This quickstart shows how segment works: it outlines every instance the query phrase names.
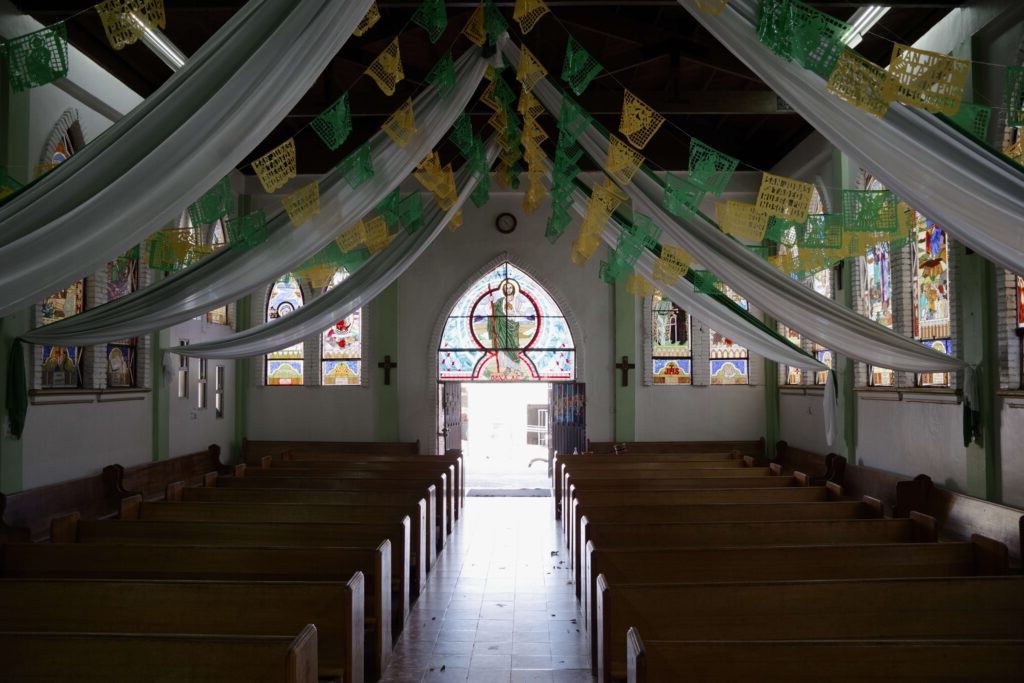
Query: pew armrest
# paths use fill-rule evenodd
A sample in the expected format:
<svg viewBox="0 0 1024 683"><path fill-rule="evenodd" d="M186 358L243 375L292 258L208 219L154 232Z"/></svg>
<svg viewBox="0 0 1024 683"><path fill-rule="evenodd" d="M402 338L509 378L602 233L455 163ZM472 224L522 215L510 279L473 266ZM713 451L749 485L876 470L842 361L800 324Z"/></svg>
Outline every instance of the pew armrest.
<svg viewBox="0 0 1024 683"><path fill-rule="evenodd" d="M938 542L938 531L936 521L934 517L915 511L910 511L909 516L913 529L913 537L915 542Z"/></svg>
<svg viewBox="0 0 1024 683"><path fill-rule="evenodd" d="M69 514L56 517L51 520L50 529L50 543L72 543L77 542L78 532L78 524L81 518L80 513L76 511Z"/></svg>
<svg viewBox="0 0 1024 683"><path fill-rule="evenodd" d="M315 625L307 624L298 635L289 647L287 655L287 665L286 669L288 677L286 683L315 683L318 679L318 635Z"/></svg>
<svg viewBox="0 0 1024 683"><path fill-rule="evenodd" d="M118 519L123 520L139 520L141 517L141 510L143 503L142 494L136 494L120 500Z"/></svg>
<svg viewBox="0 0 1024 683"><path fill-rule="evenodd" d="M627 632L626 636L627 644L627 683L647 683L647 661L645 648L639 632L636 627L630 627Z"/></svg>
<svg viewBox="0 0 1024 683"><path fill-rule="evenodd" d="M1009 574L1009 550L1005 544L980 534L972 534L970 540L972 545L976 574L984 576Z"/></svg>

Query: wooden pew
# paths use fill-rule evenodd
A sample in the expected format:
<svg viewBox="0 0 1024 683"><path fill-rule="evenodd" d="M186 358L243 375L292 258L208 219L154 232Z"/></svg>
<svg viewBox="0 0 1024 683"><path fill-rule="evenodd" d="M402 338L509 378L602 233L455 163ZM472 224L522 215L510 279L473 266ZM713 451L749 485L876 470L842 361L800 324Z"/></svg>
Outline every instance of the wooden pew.
<svg viewBox="0 0 1024 683"><path fill-rule="evenodd" d="M625 447L625 454L638 453L693 453L729 451L738 451L744 454L755 456L763 456L765 451L765 441L763 437L757 440L688 441L651 441L629 442L600 442L588 440L587 452L596 454L613 453L615 449Z"/></svg>
<svg viewBox="0 0 1024 683"><path fill-rule="evenodd" d="M603 574L608 582L626 584L736 582L749 580L753 572L762 581L975 576L1005 575L1009 573L1007 549L1005 545L982 536L975 536L970 543L928 543L801 546L611 549L599 548L588 542L583 574L584 605L593 606L596 599L596 576ZM596 662L596 612L588 608L584 613L584 622L591 635L592 657Z"/></svg>
<svg viewBox="0 0 1024 683"><path fill-rule="evenodd" d="M273 441L244 439L242 446L242 461L251 465L256 465L262 457L268 455L277 456L290 450L312 448L328 448L335 452L346 452L368 454L389 454L416 455L420 452L418 441L412 442L349 442L307 441Z"/></svg>
<svg viewBox="0 0 1024 683"><path fill-rule="evenodd" d="M0 579L0 632L68 632L177 634L198 633L217 635L272 636L293 635L312 622L318 633L318 676L341 679L347 683L363 682L364 578L358 572L347 582L146 581L114 580Z"/></svg>
<svg viewBox="0 0 1024 683"><path fill-rule="evenodd" d="M435 522L436 507L434 503L435 489L431 485L426 492L426 497L420 498L421 491L348 491L269 489L229 487L184 487L174 484L168 487L167 500L172 501L201 502L280 503L350 506L375 505L411 505L408 514L415 523L424 508L427 521L425 527L426 563L419 571L420 591L425 586L426 571L433 567L437 554L437 545L433 540L437 526Z"/></svg>
<svg viewBox="0 0 1024 683"><path fill-rule="evenodd" d="M264 458L261 462L262 467L275 467L326 469L342 466L358 465L360 469L387 470L397 466L421 469L445 465L452 467L452 488L455 493L455 519L460 518L465 502L465 479L463 456L383 456L348 454L314 453L287 452L278 460Z"/></svg>
<svg viewBox="0 0 1024 683"><path fill-rule="evenodd" d="M393 623L403 624L409 613L409 549L410 539L408 518L392 523L369 524L349 523L248 523L205 521L151 521L81 520L74 514L54 521L50 536L54 543L75 543L181 545L200 545L258 547L340 547L375 545L386 539L391 542L392 560Z"/></svg>
<svg viewBox="0 0 1024 683"><path fill-rule="evenodd" d="M874 640L907 639L1024 639L1024 577L982 577L894 579L628 585L608 582L603 575L598 577L598 680L604 683L626 677L626 632L632 625L653 640L800 640L823 639Z"/></svg>
<svg viewBox="0 0 1024 683"><path fill-rule="evenodd" d="M586 453L588 454L556 454L553 459L552 474L553 495L556 503L555 517L561 519L562 505L564 494L563 482L566 467L576 463L594 465L606 464L624 467L643 466L648 464L681 465L690 465L694 467L745 467L744 459L735 453L691 454L642 454L626 456L622 455Z"/></svg>
<svg viewBox="0 0 1024 683"><path fill-rule="evenodd" d="M206 485L230 488L310 490L315 491L376 491L391 492L400 491L416 493L420 496L424 496L430 487L435 487L435 518L438 532L434 534L434 554L443 549L448 512L451 501L446 485L442 482L440 490L433 482L424 478L418 479L346 478L265 476L252 477L246 476L223 477L217 476L208 481Z"/></svg>
<svg viewBox="0 0 1024 683"><path fill-rule="evenodd" d="M937 542L937 533L933 518L913 512L909 519L847 519L707 522L699 523L666 524L652 523L640 524L596 523L587 525L584 517L580 537L585 548L587 542L592 541L596 547L620 548L671 547L777 546L796 545L843 545L877 543ZM574 578L578 583L582 578L580 561L574 565Z"/></svg>
<svg viewBox="0 0 1024 683"><path fill-rule="evenodd" d="M15 543L0 546L0 576L25 578L132 579L165 580L170 579L264 581L345 581L357 571L362 572L366 580L364 613L367 630L371 633L367 655L371 674L383 671L390 659L394 634L392 628L391 543L385 539L377 546L343 548L170 546L166 545L114 545L79 543L33 544Z"/></svg>
<svg viewBox="0 0 1024 683"><path fill-rule="evenodd" d="M255 477L267 476L280 477L317 477L341 479L406 479L417 480L437 476L436 486L445 488L448 511L446 533L452 533L451 525L459 513L461 497L457 488L455 479L457 468L455 463L353 463L313 462L300 465L301 461L278 461L264 460L265 467L255 468L246 468L244 476ZM425 456L414 456L422 460Z"/></svg>
<svg viewBox="0 0 1024 683"><path fill-rule="evenodd" d="M317 683L317 631L313 625L308 625L296 636L183 635L177 634L31 633L17 632L0 634L0 659L3 669L3 680L12 683L48 683L54 681L73 681L77 683L134 683L145 680L158 680L164 683Z"/></svg>
<svg viewBox="0 0 1024 683"><path fill-rule="evenodd" d="M585 549L588 542L587 531L590 525L659 524L684 524L716 522L780 521L866 519L878 519L882 517L881 504L875 498L862 501L840 501L812 503L723 503L700 505L660 506L612 506L578 505L574 507L574 517L577 521L573 529L574 536L570 541L569 558L572 566L583 568L585 564ZM583 597L578 583L577 596Z"/></svg>
<svg viewBox="0 0 1024 683"><path fill-rule="evenodd" d="M693 641L643 640L637 629L631 627L627 633L627 683L658 683L664 681L703 680L758 681L794 681L817 682L832 677L828 669L833 668L845 680L919 681L923 680L1016 681L1020 679L1021 663L1024 659L1024 640L813 640L791 641Z"/></svg>

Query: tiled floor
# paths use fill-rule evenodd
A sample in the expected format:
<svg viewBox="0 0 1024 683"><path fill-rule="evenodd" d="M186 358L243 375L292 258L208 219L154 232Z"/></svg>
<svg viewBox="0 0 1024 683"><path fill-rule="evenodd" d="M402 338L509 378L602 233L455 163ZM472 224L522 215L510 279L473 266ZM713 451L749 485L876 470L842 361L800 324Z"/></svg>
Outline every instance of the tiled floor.
<svg viewBox="0 0 1024 683"><path fill-rule="evenodd" d="M467 498L466 509L428 581L427 590L416 603L382 681L390 683L418 683L422 681L469 681L473 683L591 683L589 648L582 626L561 536L553 516L550 498Z"/></svg>

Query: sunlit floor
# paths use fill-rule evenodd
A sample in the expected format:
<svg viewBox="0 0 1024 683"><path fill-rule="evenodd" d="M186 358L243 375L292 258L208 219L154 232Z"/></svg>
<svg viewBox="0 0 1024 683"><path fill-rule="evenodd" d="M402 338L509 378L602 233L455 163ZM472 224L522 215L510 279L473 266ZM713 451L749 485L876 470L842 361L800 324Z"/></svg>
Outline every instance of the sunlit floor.
<svg viewBox="0 0 1024 683"><path fill-rule="evenodd" d="M506 439L463 441L467 488L500 489L520 489L527 488L550 489L550 484L547 471L547 446L509 446Z"/></svg>
<svg viewBox="0 0 1024 683"><path fill-rule="evenodd" d="M382 681L389 682L452 681L497 682L591 683L589 646L582 626L561 535L554 519L550 498L469 498L465 510L428 580L427 590L416 603Z"/></svg>

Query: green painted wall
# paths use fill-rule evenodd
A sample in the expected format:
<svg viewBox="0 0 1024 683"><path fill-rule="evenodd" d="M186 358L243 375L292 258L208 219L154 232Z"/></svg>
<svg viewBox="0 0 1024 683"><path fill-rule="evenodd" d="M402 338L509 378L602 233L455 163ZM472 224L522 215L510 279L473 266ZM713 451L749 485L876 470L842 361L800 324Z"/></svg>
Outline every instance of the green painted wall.
<svg viewBox="0 0 1024 683"><path fill-rule="evenodd" d="M396 281L373 300L373 333L372 343L374 357L363 361L368 366L363 371L372 373L376 407L375 412L375 439L379 441L399 441L399 380L402 369L402 363L398 355L398 329L399 321L398 282ZM382 361L386 355L390 355L392 362L398 363L399 367L391 369L391 385L384 385L384 371L377 367L377 363Z"/></svg>
<svg viewBox="0 0 1024 683"><path fill-rule="evenodd" d="M765 426L766 455L770 460L776 457L776 445L779 439L780 427L779 367L777 362L765 358L764 367ZM769 316L765 316L765 323L770 329L775 329L778 323L775 319Z"/></svg>
<svg viewBox="0 0 1024 683"><path fill-rule="evenodd" d="M162 330L151 335L152 371L152 457L154 461L167 459L169 455L169 428L170 390L166 377L163 371L164 351L170 348L170 330ZM177 376L173 375L173 387L177 382ZM162 279L162 274L156 278Z"/></svg>
<svg viewBox="0 0 1024 683"><path fill-rule="evenodd" d="M234 371L234 436L231 449L232 462L240 462L242 445L247 435L248 413L248 405L251 370L253 359L246 358L235 360ZM251 296L245 296L236 303L236 326L239 331L247 329L251 326Z"/></svg>
<svg viewBox="0 0 1024 683"><path fill-rule="evenodd" d="M636 441L636 386L640 381L643 364L637 350L637 334L636 297L626 291L625 279L615 281L614 290L614 364L618 364L624 356L628 356L629 362L635 364L636 368L629 373L629 386L622 386L620 369L615 368L614 395L614 441Z"/></svg>

